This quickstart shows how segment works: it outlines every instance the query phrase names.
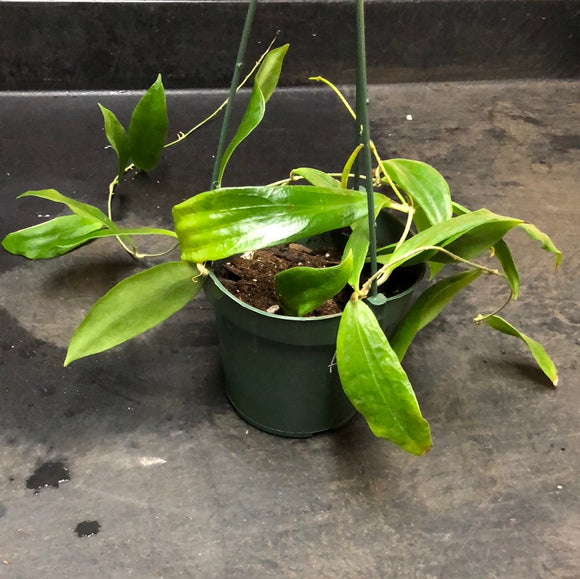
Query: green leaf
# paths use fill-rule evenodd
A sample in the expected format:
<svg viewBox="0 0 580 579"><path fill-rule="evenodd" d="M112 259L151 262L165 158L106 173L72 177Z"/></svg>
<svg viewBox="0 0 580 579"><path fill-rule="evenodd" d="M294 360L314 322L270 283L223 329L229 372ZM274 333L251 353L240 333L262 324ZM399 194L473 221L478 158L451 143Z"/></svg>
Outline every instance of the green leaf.
<svg viewBox="0 0 580 579"><path fill-rule="evenodd" d="M444 245L448 251L465 259L472 259L492 249L506 234L510 230L516 225L510 218L500 220L487 222L475 227L468 231L447 240ZM434 255L433 260L448 263L454 259L442 253Z"/></svg>
<svg viewBox="0 0 580 579"><path fill-rule="evenodd" d="M28 191L18 196L19 199L25 197L37 197L66 205L74 213L88 220L98 221L104 226L112 229L116 229L115 224L99 209L93 205L82 203L61 194L57 191L53 189L48 189L37 191Z"/></svg>
<svg viewBox="0 0 580 579"><path fill-rule="evenodd" d="M429 270L429 280L432 281L438 273L442 270L445 265L444 263L438 263L430 261L427 262L427 263Z"/></svg>
<svg viewBox="0 0 580 579"><path fill-rule="evenodd" d="M66 253L86 242L84 236L102 228L102 222L77 215L65 215L43 223L8 234L2 241L2 246L9 252L16 255L21 255L29 259L47 259L56 257Z"/></svg>
<svg viewBox="0 0 580 579"><path fill-rule="evenodd" d="M411 197L416 205L422 209L422 214L431 225L447 220L452 217L452 207L449 186L441 174L428 164L422 162L406 159L391 159L382 162L382 166L394 183ZM383 178L383 182L389 182Z"/></svg>
<svg viewBox="0 0 580 579"><path fill-rule="evenodd" d="M348 181L351 170L357 159L359 154L363 147L363 145L361 144L356 147L347 160L343 169L341 177L341 188L347 188Z"/></svg>
<svg viewBox="0 0 580 579"><path fill-rule="evenodd" d="M286 44L270 51L262 63L255 77L255 84L259 85L261 91L266 103L270 99L277 86L282 67L283 61L290 44Z"/></svg>
<svg viewBox="0 0 580 579"><path fill-rule="evenodd" d="M265 106L275 89L278 82L283 60L289 45L287 44L269 52L262 63L256 75L253 90L244 115L232 140L224 152L220 165L217 181L221 183L226 166L234 151L242 141L246 139L259 124L265 115Z"/></svg>
<svg viewBox="0 0 580 579"><path fill-rule="evenodd" d="M498 260L503 270L512 292L514 299L518 299L520 283L518 270L510 250L506 242L501 238L493 247L495 256Z"/></svg>
<svg viewBox="0 0 580 579"><path fill-rule="evenodd" d="M184 261L201 262L218 259L255 249L293 241L347 226L367 213L366 193L349 190L345 190L338 196L334 188L295 185L297 186L277 186L226 188L199 194L172 208L175 225ZM375 207L380 208L386 198L378 193L375 198Z"/></svg>
<svg viewBox="0 0 580 579"><path fill-rule="evenodd" d="M129 277L116 285L95 304L74 333L69 346L65 362L65 366L78 359L110 349L136 336L157 325L185 306L200 290L204 281L195 267L180 261L164 263Z"/></svg>
<svg viewBox="0 0 580 579"><path fill-rule="evenodd" d="M322 171L311 168L297 168L292 171L292 175L298 175L306 180L313 186L334 188L341 192L342 188L339 182L330 175Z"/></svg>
<svg viewBox="0 0 580 579"><path fill-rule="evenodd" d="M433 446L429 426L421 414L416 397L407 376L370 308L364 302L351 300L347 305L342 316L337 337L337 365L344 391L355 407L366 419L372 431L376 436L388 439L410 453L417 455L425 454Z"/></svg>
<svg viewBox="0 0 580 579"><path fill-rule="evenodd" d="M499 239L493 246L493 251L501 266L512 291L514 299L517 299L519 292L519 274L514 259L508 246L503 239ZM471 211L463 206L455 202L452 202L453 210L454 214L461 215L471 213Z"/></svg>
<svg viewBox="0 0 580 579"><path fill-rule="evenodd" d="M535 226L529 223L524 223L519 226L533 239L541 242L543 249L556 255L556 268L560 265L562 257L562 253L554 244L550 237L546 234L541 231Z"/></svg>
<svg viewBox="0 0 580 579"><path fill-rule="evenodd" d="M416 301L396 327L390 338L391 345L399 360L402 360L415 335L438 316L455 295L462 289L481 275L481 270L469 270L443 279L428 288Z"/></svg>
<svg viewBox="0 0 580 579"><path fill-rule="evenodd" d="M130 150L129 139L127 133L113 112L99 104L100 109L104 119L105 131L108 141L116 153L118 160L118 176L121 177L124 173L130 158Z"/></svg>
<svg viewBox="0 0 580 579"><path fill-rule="evenodd" d="M165 144L168 127L168 122L165 93L160 74L156 81L141 98L133 111L128 133L130 156L135 166L144 171L151 171L157 164Z"/></svg>
<svg viewBox="0 0 580 579"><path fill-rule="evenodd" d="M359 289L360 281L360 277L365 264L369 247L369 225L367 215L357 220L351 225L352 231L349 237L343 253L343 259L348 253L352 253L353 259L353 265L351 273L347 283L354 289Z"/></svg>
<svg viewBox="0 0 580 579"><path fill-rule="evenodd" d="M454 201L452 201L452 206L453 214L456 215L461 215L466 214L471 212L471 210L470 210L464 206Z"/></svg>
<svg viewBox="0 0 580 579"><path fill-rule="evenodd" d="M430 248L434 246L452 247L468 259L499 234L523 223L522 220L498 215L484 209L479 210L455 217L434 225L427 229L419 232L405 241L394 253L390 247L379 249L378 262L385 264L392 264L394 268L404 263L411 264L427 260L439 261L441 258ZM485 227L494 234L488 236ZM461 236L464 236L473 232L462 241ZM467 241L471 241L471 245Z"/></svg>
<svg viewBox="0 0 580 579"><path fill-rule="evenodd" d="M535 360L543 372L551 381L555 388L558 384L558 379L557 370L553 362L541 344L521 332L501 317L496 315L482 318L491 327L505 334L519 338L528 346ZM476 321L481 321L481 319L476 319Z"/></svg>
<svg viewBox="0 0 580 579"><path fill-rule="evenodd" d="M144 227L139 228L121 228L113 230L107 229L101 229L97 231L93 231L77 237L73 237L67 242L76 246L81 245L89 241L100 238L111 237L122 237L125 239L130 239L125 236L138 235L161 235L170 237L176 240L177 236L173 231L164 229Z"/></svg>
<svg viewBox="0 0 580 579"><path fill-rule="evenodd" d="M285 314L292 316L302 316L311 312L341 291L347 283L353 266L352 252L349 252L339 265L325 268L297 267L286 270L276 275L275 280L276 293L282 305Z"/></svg>

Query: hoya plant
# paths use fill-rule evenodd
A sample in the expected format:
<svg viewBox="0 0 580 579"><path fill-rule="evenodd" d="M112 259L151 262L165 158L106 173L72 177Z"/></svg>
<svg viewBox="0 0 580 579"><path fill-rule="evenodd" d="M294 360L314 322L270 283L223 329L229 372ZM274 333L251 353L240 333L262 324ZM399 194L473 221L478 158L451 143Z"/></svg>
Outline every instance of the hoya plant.
<svg viewBox="0 0 580 579"><path fill-rule="evenodd" d="M430 428L419 407L413 388L401 363L416 334L435 319L457 293L484 274L503 278L507 293L496 312L478 315L474 321L522 340L542 370L556 387L557 373L554 364L542 346L498 315L505 305L519 296L519 274L504 235L517 228L536 240L560 262L561 254L547 235L522 219L499 215L487 209L470 210L452 201L448 184L436 169L418 160L382 158L369 136L364 55L364 19L361 0L357 2L357 20L359 25L357 99L354 111L335 85L318 76L342 101L357 141L352 154L327 172L301 166L276 183L241 187L222 187L222 181L229 161L238 145L252 133L264 116L266 105L276 88L288 45L267 50L244 80L234 77L226 108L226 119L236 91L253 77L253 86L243 118L228 145L227 130L223 130L210 189L173 206L174 230L146 227L126 228L112 217L112 198L123 175L129 171L150 171L157 165L163 149L184 141L193 131L216 115L226 104L187 133L180 133L176 141L167 143L167 101L160 76L134 107L128 128L123 127L113 112L100 105L107 138L116 155L116 174L109 187L105 211L50 189L23 193L21 197L40 197L66 206L71 213L6 235L1 244L7 251L33 260L55 258L102 237L115 237L122 248L138 259L152 256L140 250L142 236L165 236L171 238L171 249L156 256L162 262L121 281L96 302L72 336L64 364L111 349L161 323L194 299L205 283L213 261L338 230L350 232L339 265L323 268L296 267L277 274L276 289L282 310L280 315L303 316L348 287L351 295L341 315L336 345L336 361L343 390L377 437L386 438L411 454L422 455L432 447ZM373 313L373 306L382 302L381 286L400 268L426 263L431 281L388 338ZM398 215L405 226L399 240L385 247L376 247L375 219L382 210ZM493 267L479 258L490 253L496 261ZM172 260L166 256L175 251L181 254ZM241 42L238 63L244 54Z"/></svg>

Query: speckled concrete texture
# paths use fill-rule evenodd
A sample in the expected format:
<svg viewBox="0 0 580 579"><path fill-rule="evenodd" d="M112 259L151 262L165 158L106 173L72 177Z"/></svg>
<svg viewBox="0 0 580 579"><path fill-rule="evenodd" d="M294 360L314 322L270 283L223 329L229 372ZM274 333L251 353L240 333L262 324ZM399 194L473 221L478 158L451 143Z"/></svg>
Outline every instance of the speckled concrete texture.
<svg viewBox="0 0 580 579"><path fill-rule="evenodd" d="M339 431L303 440L282 439L256 431L237 417L224 396L212 310L202 297L155 330L111 352L62 368L66 342L87 308L106 288L138 268L112 241L97 242L56 261L34 263L0 253L0 575L12 579L39 577L82 578L271 577L577 578L580 535L578 509L579 307L579 87L575 81L523 82L382 85L371 88L372 131L378 147L387 156L404 156L432 162L448 179L457 202L529 219L552 236L565 255L561 268L555 273L553 258L517 231L508 237L521 268L523 292L504 315L546 346L560 369L560 387L553 390L517 341L470 322L477 313L489 311L503 301L504 291L492 280L482 279L419 335L404 363L433 431L435 446L426 457L415 458L374 437L359 417ZM49 187L104 206L107 187L116 167L112 151L106 149L97 100L126 116L136 98L135 94L1 95L0 234L39 221L56 208L47 202L14 199L24 190ZM283 176L294 166L338 167L350 150L351 131L340 122L347 117L332 95L317 89L285 89L272 98L266 122L239 151L226 182L266 182ZM170 225L170 206L207 187L217 128L215 124L167 152L151 176L128 177L120 188L115 211L130 223ZM223 92L170 93L171 134L190 127L221 100ZM26 482L40 464L61 461L71 477L57 488L27 489ZM83 521L99 521L98 534L79 538L74 529Z"/></svg>

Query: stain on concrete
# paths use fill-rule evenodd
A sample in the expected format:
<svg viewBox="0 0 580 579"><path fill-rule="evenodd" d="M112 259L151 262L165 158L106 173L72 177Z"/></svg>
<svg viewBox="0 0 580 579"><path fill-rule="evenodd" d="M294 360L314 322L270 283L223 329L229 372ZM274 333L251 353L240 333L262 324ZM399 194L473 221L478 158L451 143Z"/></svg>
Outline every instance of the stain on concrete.
<svg viewBox="0 0 580 579"><path fill-rule="evenodd" d="M58 488L60 484L69 481L71 478L68 467L63 462L59 461L54 462L48 461L39 466L27 480L26 483L27 488L37 490L48 487Z"/></svg>
<svg viewBox="0 0 580 579"><path fill-rule="evenodd" d="M99 533L101 526L98 521L84 521L77 524L75 529L75 533L80 537L86 537L95 535Z"/></svg>

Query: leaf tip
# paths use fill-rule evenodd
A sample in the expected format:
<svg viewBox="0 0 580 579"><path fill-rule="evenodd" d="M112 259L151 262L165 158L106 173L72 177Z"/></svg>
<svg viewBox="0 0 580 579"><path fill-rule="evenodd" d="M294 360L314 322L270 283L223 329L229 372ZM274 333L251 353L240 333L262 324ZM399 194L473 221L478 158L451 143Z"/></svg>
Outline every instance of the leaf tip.
<svg viewBox="0 0 580 579"><path fill-rule="evenodd" d="M429 446L423 450L419 456L424 456L429 453L432 449L433 447L433 443L431 442Z"/></svg>

